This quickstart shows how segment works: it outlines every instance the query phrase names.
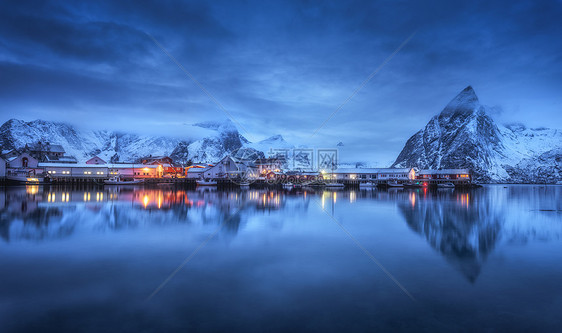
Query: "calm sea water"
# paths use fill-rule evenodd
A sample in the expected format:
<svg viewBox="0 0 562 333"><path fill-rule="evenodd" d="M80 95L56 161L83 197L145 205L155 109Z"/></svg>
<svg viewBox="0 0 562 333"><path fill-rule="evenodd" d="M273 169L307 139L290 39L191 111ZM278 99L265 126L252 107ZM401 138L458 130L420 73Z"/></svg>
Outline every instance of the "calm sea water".
<svg viewBox="0 0 562 333"><path fill-rule="evenodd" d="M2 332L94 332L117 331L131 332L200 331L220 332L307 331L330 332L415 331L536 331L561 332L562 328L562 186L489 186L475 190L386 190L326 191L309 189L296 191L249 190L245 191L192 191L174 188L102 188L86 189L31 186L0 189L0 325Z"/></svg>

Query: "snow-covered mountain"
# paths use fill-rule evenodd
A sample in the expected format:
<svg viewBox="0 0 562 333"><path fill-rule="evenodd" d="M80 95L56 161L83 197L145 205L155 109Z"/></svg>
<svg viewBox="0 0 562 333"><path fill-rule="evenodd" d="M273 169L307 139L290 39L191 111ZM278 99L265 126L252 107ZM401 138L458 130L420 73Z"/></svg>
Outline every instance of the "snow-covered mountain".
<svg viewBox="0 0 562 333"><path fill-rule="evenodd" d="M544 182L554 182L562 180L562 131L553 129L541 128L530 129L522 125L514 125L504 126L496 123L489 114L489 108L481 104L472 87L468 86L454 98L449 103L439 114L433 117L425 127L410 138L394 163L392 167L412 167L438 169L453 168L471 168L477 182L521 182L525 183Z"/></svg>
<svg viewBox="0 0 562 333"><path fill-rule="evenodd" d="M23 147L27 144L39 141L62 145L68 154L74 156L80 161L85 161L96 154L107 161L133 161L146 156L168 155L180 162L186 162L190 160L194 162L216 162L228 154L241 148L256 150L267 153L271 148L289 146L279 134L271 138L257 143L251 143L239 133L237 129L231 121L198 123L193 125L208 130L209 136L196 140L190 137L182 138L174 138L161 136L151 136L105 131L80 130L68 124L39 120L28 122L11 118L0 127L0 148L4 150Z"/></svg>

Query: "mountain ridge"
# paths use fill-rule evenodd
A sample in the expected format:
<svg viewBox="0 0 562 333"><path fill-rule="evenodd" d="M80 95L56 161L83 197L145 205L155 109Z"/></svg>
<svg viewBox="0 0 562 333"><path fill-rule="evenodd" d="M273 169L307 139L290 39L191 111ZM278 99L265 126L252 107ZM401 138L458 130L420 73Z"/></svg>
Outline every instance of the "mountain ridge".
<svg viewBox="0 0 562 333"><path fill-rule="evenodd" d="M68 154L74 156L80 160L85 160L96 155L107 161L113 162L134 161L149 155L168 155L181 163L194 162L213 163L221 159L228 154L243 147L251 148L252 143L239 133L236 127L231 121L198 123L192 125L209 129L213 131L211 135L197 140L187 137L181 138L141 135L114 131L100 130L80 130L68 124L61 122L40 120L26 121L15 119L7 120L0 128L0 145L3 150L22 148L27 144L39 141L62 145ZM278 135L271 138L280 138L284 141L283 137Z"/></svg>
<svg viewBox="0 0 562 333"><path fill-rule="evenodd" d="M523 182L527 183L544 182L556 182L562 180L562 154L558 153L562 145L562 131L544 128L531 129L521 124L505 125L497 124L489 114L490 108L481 104L473 88L469 85L450 101L440 113L431 118L425 127L410 137L391 167L416 167L426 169L468 168L472 170L475 180L482 182Z"/></svg>

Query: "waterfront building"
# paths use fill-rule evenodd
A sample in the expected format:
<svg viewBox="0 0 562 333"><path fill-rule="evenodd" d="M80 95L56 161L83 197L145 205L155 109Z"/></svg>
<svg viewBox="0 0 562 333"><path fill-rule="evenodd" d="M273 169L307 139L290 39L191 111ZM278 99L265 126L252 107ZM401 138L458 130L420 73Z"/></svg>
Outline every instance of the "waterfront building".
<svg viewBox="0 0 562 333"><path fill-rule="evenodd" d="M444 169L436 170L427 169L423 170L419 170L416 176L416 180L427 182L430 184L451 183L462 185L470 184L472 180L471 173L469 169Z"/></svg>
<svg viewBox="0 0 562 333"><path fill-rule="evenodd" d="M323 170L321 174L324 180L340 182L352 181L365 182L369 181L379 183L383 183L391 181L395 181L401 183L407 182L416 178L416 172L414 168L339 168L332 170Z"/></svg>

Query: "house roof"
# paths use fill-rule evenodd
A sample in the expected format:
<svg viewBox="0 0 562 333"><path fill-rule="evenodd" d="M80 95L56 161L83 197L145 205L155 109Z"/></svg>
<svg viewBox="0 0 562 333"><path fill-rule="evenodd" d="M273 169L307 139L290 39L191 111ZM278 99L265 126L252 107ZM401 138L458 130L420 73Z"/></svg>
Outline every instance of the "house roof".
<svg viewBox="0 0 562 333"><path fill-rule="evenodd" d="M409 173L411 169L409 168L340 168L333 170L333 173L346 173L353 174L351 173L360 174L366 174L387 173L394 174L398 173L402 174L403 173ZM326 173L332 173L332 170L326 170Z"/></svg>
<svg viewBox="0 0 562 333"><path fill-rule="evenodd" d="M206 171L210 169L212 167L208 167L204 168L189 168L187 171L187 173L201 173Z"/></svg>
<svg viewBox="0 0 562 333"><path fill-rule="evenodd" d="M107 162L98 156L93 156L93 157L86 161L86 163L92 161L96 159L100 160L104 164Z"/></svg>
<svg viewBox="0 0 562 333"><path fill-rule="evenodd" d="M40 167L55 167L76 168L104 168L107 166L103 165L88 164L82 163L71 163L51 162L41 162L37 165Z"/></svg>
<svg viewBox="0 0 562 333"><path fill-rule="evenodd" d="M46 160L49 162L60 162L73 163L77 163L77 159L73 156L62 156L58 157L54 156L46 156Z"/></svg>
<svg viewBox="0 0 562 333"><path fill-rule="evenodd" d="M39 151L46 152L46 151L58 153L65 153L65 152L64 148L60 145L44 144L35 143L33 144L27 144L28 148L32 151Z"/></svg>
<svg viewBox="0 0 562 333"><path fill-rule="evenodd" d="M421 170L417 173L420 174L469 174L470 172L470 170L466 169L445 169L437 170L428 169L424 170Z"/></svg>
<svg viewBox="0 0 562 333"><path fill-rule="evenodd" d="M59 163L43 162L38 164L39 167L56 167L79 168L99 168L122 169L127 169L131 168L140 169L148 168L151 169L155 169L159 167L156 165L129 164L92 164L78 163L74 164L64 163Z"/></svg>

